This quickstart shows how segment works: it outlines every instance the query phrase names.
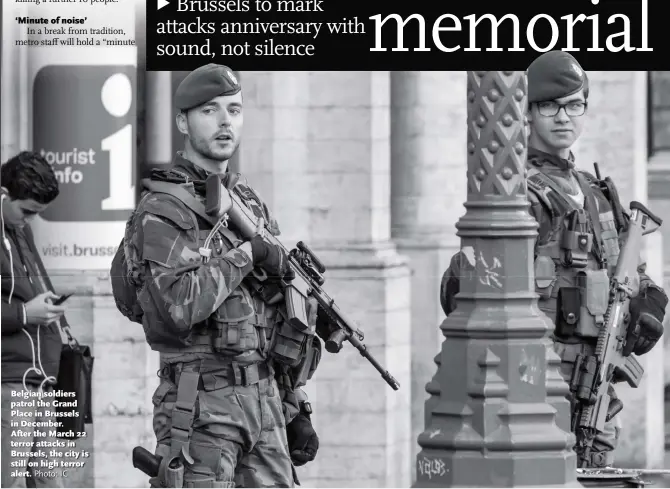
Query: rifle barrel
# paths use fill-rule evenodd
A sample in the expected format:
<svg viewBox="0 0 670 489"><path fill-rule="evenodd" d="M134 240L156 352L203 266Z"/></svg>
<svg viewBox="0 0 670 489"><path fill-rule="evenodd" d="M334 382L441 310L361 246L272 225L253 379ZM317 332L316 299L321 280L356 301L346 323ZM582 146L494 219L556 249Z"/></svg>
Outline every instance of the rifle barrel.
<svg viewBox="0 0 670 489"><path fill-rule="evenodd" d="M366 346L353 335L348 337L349 342L358 350L363 357L367 359L380 374L390 387L397 391L400 386L396 379L386 370L385 370L369 352Z"/></svg>

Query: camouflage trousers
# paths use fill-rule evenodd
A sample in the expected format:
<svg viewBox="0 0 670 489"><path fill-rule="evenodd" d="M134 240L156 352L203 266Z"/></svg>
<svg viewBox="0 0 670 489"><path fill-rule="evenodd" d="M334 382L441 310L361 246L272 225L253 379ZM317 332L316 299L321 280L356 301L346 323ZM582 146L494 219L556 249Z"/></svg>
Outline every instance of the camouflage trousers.
<svg viewBox="0 0 670 489"><path fill-rule="evenodd" d="M183 487L295 487L294 470L289 454L283 408L278 387L273 375L246 383L231 380L231 366L227 365L212 369L211 365L200 369L200 378L192 423L192 430L188 439L188 452L194 463L184 465ZM173 426L179 384L184 376L180 369L186 364L174 364L167 368L177 372L172 377L164 378L155 392L153 400L154 406L153 426L157 441L156 456L167 457L170 453L172 437L177 435ZM160 487L160 479L151 478L152 487Z"/></svg>
<svg viewBox="0 0 670 489"><path fill-rule="evenodd" d="M590 455L590 467L601 467L612 466L614 461L613 456L613 452L618 444L621 428L621 424L619 414L605 424L603 431L597 434L594 441ZM567 344L558 342L554 342L554 349L561 359L561 365L560 372L566 382L570 382L574 367L575 359L578 354L591 355L594 353L594 348L587 344ZM617 397L614 388L610 386L609 394L613 398Z"/></svg>

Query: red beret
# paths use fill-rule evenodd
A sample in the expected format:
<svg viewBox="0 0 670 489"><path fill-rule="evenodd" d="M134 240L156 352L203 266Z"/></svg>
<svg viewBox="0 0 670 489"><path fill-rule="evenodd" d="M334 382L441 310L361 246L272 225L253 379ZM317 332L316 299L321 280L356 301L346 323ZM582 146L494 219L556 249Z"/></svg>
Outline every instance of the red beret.
<svg viewBox="0 0 670 489"><path fill-rule="evenodd" d="M550 51L543 54L533 61L527 70L528 84L528 102L530 103L555 100L576 93L581 89L588 90L588 79L586 74L575 58L567 52L559 51Z"/></svg>
<svg viewBox="0 0 670 489"><path fill-rule="evenodd" d="M237 79L230 68L226 66L209 63L196 69L186 76L177 88L175 96L175 105L178 110L187 110L205 103L219 96L234 95L240 91L241 87Z"/></svg>

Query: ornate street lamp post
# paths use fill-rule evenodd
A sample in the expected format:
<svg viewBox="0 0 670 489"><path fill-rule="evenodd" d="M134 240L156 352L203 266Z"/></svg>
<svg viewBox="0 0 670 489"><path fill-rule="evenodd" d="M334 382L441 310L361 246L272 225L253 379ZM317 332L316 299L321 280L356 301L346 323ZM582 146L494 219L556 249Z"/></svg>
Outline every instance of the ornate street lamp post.
<svg viewBox="0 0 670 489"><path fill-rule="evenodd" d="M529 213L524 169L527 151L525 120L527 97L525 72L468 72L467 91L467 149L468 155L466 212L457 225L463 259L457 309L440 325L445 337L436 375L428 386L432 397L426 403L426 429L417 439L422 449L417 458L417 487L477 486L481 487L548 486L580 487L576 481L576 459L572 449L574 437L570 431L570 404L565 398L569 388L557 372L561 361L553 351L549 337L550 321L536 306L533 261L537 224Z"/></svg>

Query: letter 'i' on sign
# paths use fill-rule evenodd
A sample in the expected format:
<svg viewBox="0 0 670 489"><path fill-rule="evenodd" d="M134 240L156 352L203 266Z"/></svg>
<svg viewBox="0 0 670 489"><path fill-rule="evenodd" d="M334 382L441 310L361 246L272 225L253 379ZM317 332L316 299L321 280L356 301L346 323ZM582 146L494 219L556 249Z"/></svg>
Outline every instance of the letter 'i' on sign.
<svg viewBox="0 0 670 489"><path fill-rule="evenodd" d="M102 210L121 210L132 209L134 205L133 164L133 137L132 124L127 124L121 129L103 140L101 146L103 150L109 152L109 197L102 201ZM133 99L132 85L126 74L118 73L108 78L103 85L101 95L103 106L111 116L122 118L127 114L131 107Z"/></svg>
<svg viewBox="0 0 670 489"><path fill-rule="evenodd" d="M135 111L135 66L92 66L50 65L40 69L35 78L33 105L33 140L35 149L41 153L53 167L61 188L59 198L41 215L45 220L55 222L112 221L125 221L135 207L134 181L136 148Z"/></svg>

